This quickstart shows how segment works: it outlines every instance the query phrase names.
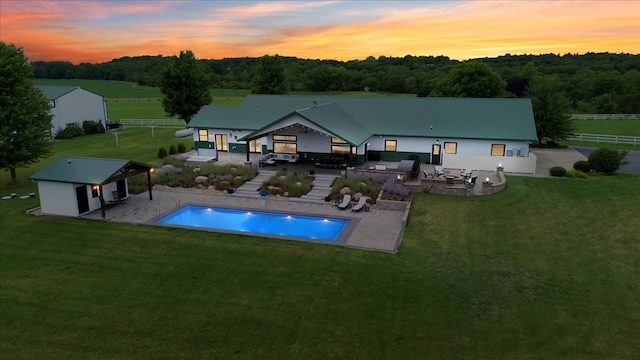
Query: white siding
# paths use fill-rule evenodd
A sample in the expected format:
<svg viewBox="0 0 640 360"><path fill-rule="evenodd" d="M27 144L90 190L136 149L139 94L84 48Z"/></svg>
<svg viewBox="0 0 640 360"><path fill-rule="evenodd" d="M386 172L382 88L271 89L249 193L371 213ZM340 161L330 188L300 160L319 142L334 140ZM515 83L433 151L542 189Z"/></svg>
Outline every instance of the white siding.
<svg viewBox="0 0 640 360"><path fill-rule="evenodd" d="M42 182L38 182L38 189L42 214L50 214L72 216L79 216L74 184L51 182Z"/></svg>
<svg viewBox="0 0 640 360"><path fill-rule="evenodd" d="M51 112L54 117L52 121L53 132L55 133L59 130L64 129L70 123L76 123L81 126L84 120L99 121L104 125L106 118L106 106L102 96L80 88L76 89L56 99L55 100L55 107Z"/></svg>

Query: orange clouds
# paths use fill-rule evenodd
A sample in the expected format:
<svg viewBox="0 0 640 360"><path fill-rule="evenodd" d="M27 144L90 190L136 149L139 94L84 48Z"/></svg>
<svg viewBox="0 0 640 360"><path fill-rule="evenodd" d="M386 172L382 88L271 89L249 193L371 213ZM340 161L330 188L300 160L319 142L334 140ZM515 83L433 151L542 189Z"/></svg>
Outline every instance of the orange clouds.
<svg viewBox="0 0 640 360"><path fill-rule="evenodd" d="M640 1L522 1L406 2L238 2L236 6L224 7L216 2L106 2L2 1L0 40L22 46L31 60L66 60L74 62L102 62L124 56L155 55L173 55L184 49L192 49L198 58L253 57L267 54L339 60L363 59L368 56L443 55L458 59L498 56L507 53L517 54L607 52L639 53L640 47Z"/></svg>

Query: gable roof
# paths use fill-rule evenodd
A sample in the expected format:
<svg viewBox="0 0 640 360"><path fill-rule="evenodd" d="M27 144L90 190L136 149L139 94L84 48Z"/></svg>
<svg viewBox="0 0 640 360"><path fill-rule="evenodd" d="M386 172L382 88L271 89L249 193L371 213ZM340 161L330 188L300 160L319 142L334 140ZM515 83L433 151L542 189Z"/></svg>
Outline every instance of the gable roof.
<svg viewBox="0 0 640 360"><path fill-rule="evenodd" d="M77 86L68 86L46 85L35 85L35 87L41 91L45 96L49 100L53 100L61 97L77 89L81 89L88 92L93 93L90 91ZM101 96L95 92L96 95Z"/></svg>
<svg viewBox="0 0 640 360"><path fill-rule="evenodd" d="M405 136L418 136L436 138L484 139L536 141L535 123L530 99L502 98L439 98L435 97L419 98L317 96L279 95L248 95L240 107L235 108L210 106L204 106L188 125L194 128L224 128L256 131L285 118L295 113L356 145L360 144L357 139L365 139L372 135Z"/></svg>
<svg viewBox="0 0 640 360"><path fill-rule="evenodd" d="M30 179L36 181L43 181L97 185L102 185L110 182L113 177L126 172L131 169L149 169L154 166L131 160L98 158L82 157L64 156L55 160L51 163L31 176Z"/></svg>

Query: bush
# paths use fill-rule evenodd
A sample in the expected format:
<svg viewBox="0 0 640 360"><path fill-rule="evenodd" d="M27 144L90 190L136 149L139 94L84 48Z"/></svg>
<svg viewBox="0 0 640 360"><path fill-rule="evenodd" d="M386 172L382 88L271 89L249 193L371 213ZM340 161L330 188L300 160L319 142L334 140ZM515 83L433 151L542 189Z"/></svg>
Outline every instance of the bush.
<svg viewBox="0 0 640 360"><path fill-rule="evenodd" d="M588 173L591 169L591 165L588 161L582 160L581 160L574 163L573 168L574 169L581 172L586 173Z"/></svg>
<svg viewBox="0 0 640 360"><path fill-rule="evenodd" d="M165 148L161 147L158 152L158 158L160 158L162 159L166 157L167 156L167 152Z"/></svg>
<svg viewBox="0 0 640 360"><path fill-rule="evenodd" d="M177 147L177 151L180 153L182 153L186 152L186 148L184 144L183 143L179 143Z"/></svg>
<svg viewBox="0 0 640 360"><path fill-rule="evenodd" d="M88 135L93 134L105 133L105 129L101 122L100 121L96 121L84 120L82 126L84 133Z"/></svg>
<svg viewBox="0 0 640 360"><path fill-rule="evenodd" d="M57 139L70 139L84 135L84 131L81 127L74 123L68 125L65 129L58 132L55 137Z"/></svg>
<svg viewBox="0 0 640 360"><path fill-rule="evenodd" d="M555 167L551 167L549 171L550 175L554 177L562 177L566 176L566 169L560 166L553 166Z"/></svg>
<svg viewBox="0 0 640 360"><path fill-rule="evenodd" d="M567 172L566 176L570 178L587 178L588 176L588 174L584 172L577 170L573 169L568 171Z"/></svg>
<svg viewBox="0 0 640 360"><path fill-rule="evenodd" d="M620 167L622 163L628 152L623 150L618 150L603 148L599 148L592 152L588 157L588 161L592 168L595 171L609 175L613 175Z"/></svg>
<svg viewBox="0 0 640 360"><path fill-rule="evenodd" d="M177 150L175 145L171 145L169 149L169 155L173 155L177 154Z"/></svg>

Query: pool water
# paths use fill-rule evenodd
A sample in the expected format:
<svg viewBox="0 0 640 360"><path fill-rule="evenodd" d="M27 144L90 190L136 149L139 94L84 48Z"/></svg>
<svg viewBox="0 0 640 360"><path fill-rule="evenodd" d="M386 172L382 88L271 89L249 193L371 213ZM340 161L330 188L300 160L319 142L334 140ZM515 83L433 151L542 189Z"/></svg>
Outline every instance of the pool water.
<svg viewBox="0 0 640 360"><path fill-rule="evenodd" d="M291 215L280 213L222 208L216 208L201 206L189 205L156 221L162 224L230 231L245 232L260 235L268 235L328 241L336 241L349 222L349 220L301 215Z"/></svg>

